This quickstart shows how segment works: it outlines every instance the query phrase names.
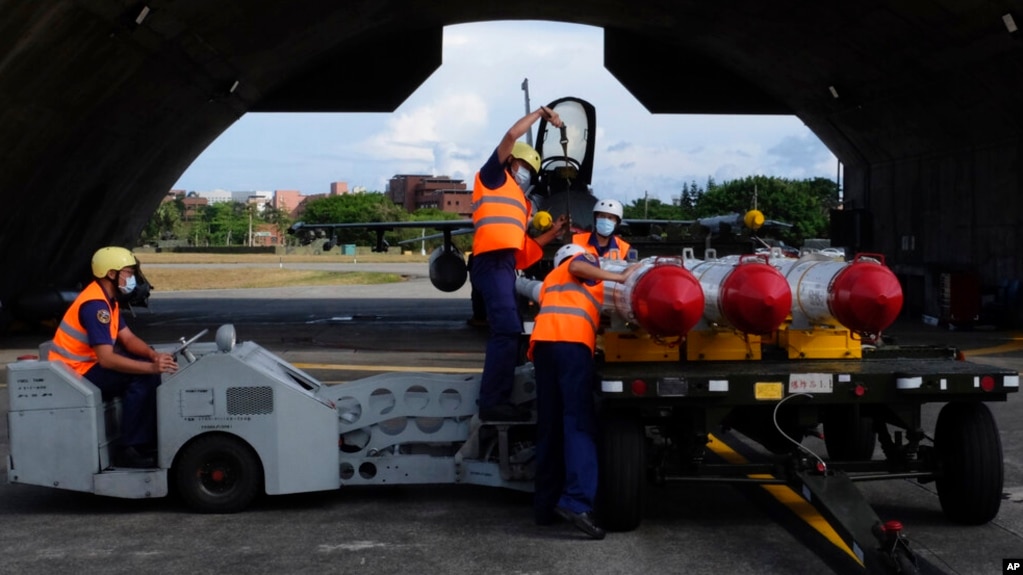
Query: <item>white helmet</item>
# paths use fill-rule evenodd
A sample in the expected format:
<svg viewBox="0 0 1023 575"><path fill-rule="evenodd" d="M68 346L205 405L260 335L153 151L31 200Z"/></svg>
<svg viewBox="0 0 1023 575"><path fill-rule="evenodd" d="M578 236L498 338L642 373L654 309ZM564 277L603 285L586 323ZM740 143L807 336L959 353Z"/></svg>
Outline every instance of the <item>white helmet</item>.
<svg viewBox="0 0 1023 575"><path fill-rule="evenodd" d="M619 201L612 199L602 199L595 203L593 210L594 214L599 213L608 213L616 216L620 223L623 218L623 212L624 214L623 206Z"/></svg>
<svg viewBox="0 0 1023 575"><path fill-rule="evenodd" d="M567 259L586 251L582 246L572 243L564 245L558 249L554 257L554 264L556 268Z"/></svg>

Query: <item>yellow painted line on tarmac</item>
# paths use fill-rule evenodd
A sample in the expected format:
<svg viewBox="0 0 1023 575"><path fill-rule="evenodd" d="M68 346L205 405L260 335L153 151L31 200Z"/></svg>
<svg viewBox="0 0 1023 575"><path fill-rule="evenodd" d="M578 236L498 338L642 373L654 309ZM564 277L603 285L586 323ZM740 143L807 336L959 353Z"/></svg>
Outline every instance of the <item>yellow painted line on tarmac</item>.
<svg viewBox="0 0 1023 575"><path fill-rule="evenodd" d="M338 364L316 363L295 363L291 365L303 370L314 369L344 370L359 371L386 372L419 372L442 373L481 373L483 369L477 368L437 367L419 367L375 365Z"/></svg>
<svg viewBox="0 0 1023 575"><path fill-rule="evenodd" d="M1010 342L996 346L984 348L970 349L963 349L962 352L968 359L972 356L991 355L1015 352L1023 349L1023 335L1019 334L1014 334Z"/></svg>
<svg viewBox="0 0 1023 575"><path fill-rule="evenodd" d="M842 550L863 567L862 562L848 546L825 518L807 501L787 485L773 485L761 485L762 488L787 507L812 528L817 531L834 545ZM747 459L720 440L711 434L708 446L712 451L727 462L735 464L748 463ZM768 474L749 474L749 478L763 479L774 478Z"/></svg>

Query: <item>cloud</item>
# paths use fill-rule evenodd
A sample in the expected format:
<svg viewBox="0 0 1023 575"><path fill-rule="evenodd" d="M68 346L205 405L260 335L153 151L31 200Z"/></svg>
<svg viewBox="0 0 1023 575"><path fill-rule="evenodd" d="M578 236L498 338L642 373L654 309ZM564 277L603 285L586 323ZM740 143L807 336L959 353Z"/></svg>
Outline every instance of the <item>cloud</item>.
<svg viewBox="0 0 1023 575"><path fill-rule="evenodd" d="M837 166L837 160L822 142L811 133L807 132L803 134L788 136L767 149L766 153L769 159L773 160L771 165L794 178L802 178L818 176L830 166L834 170Z"/></svg>
<svg viewBox="0 0 1023 575"><path fill-rule="evenodd" d="M647 195L667 201L686 183L705 184L709 176L721 181L759 174L794 178L833 177L837 160L798 118L783 116L732 116L652 114L603 67L603 37L600 28L551 22L505 21L447 26L444 32L442 66L391 114L246 114L212 144L182 176L176 186L191 190L228 189L299 189L312 194L326 191L331 181L347 181L350 186L382 191L393 174L428 173L464 179L468 184L506 131L526 111L522 80L528 77L530 109L565 96L581 97L596 106L597 131L593 185L596 194L626 201Z"/></svg>

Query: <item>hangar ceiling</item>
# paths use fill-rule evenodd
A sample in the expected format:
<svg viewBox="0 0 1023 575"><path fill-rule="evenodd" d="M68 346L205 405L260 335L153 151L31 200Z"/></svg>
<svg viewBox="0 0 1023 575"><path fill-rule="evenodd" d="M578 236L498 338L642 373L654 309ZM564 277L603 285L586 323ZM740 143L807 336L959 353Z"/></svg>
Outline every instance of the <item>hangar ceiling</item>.
<svg viewBox="0 0 1023 575"><path fill-rule="evenodd" d="M0 305L45 286L68 287L81 280L91 253L102 244L131 244L167 190L199 154L240 116L250 111L391 112L440 65L443 25L512 19L564 21L604 28L606 67L653 113L793 113L809 126L844 164L847 207L860 211L859 247L881 252L906 284L910 312L933 307L933 279L944 270L968 270L990 284L1022 277L1021 248L1023 129L1023 32L1023 0L833 1L820 2L733 0L727 2L619 0L588 2L521 0L512 4L463 0L430 3L407 0L217 0L55 0L44 2L0 1L0 195L0 236L5 270L0 279ZM375 86L372 95L338 88L353 83ZM682 76L700 89L677 89Z"/></svg>

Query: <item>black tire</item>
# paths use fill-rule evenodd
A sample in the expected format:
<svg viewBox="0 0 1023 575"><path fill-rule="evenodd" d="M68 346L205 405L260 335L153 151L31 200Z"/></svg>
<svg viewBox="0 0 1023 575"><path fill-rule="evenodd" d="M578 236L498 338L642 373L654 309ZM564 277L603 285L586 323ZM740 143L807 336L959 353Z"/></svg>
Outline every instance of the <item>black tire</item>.
<svg viewBox="0 0 1023 575"><path fill-rule="evenodd" d="M1001 501L1004 476L1002 447L996 423L987 406L979 402L956 402L946 404L940 411L936 426L934 441L939 463L936 487L943 512L950 520L967 525L980 525L991 521L998 513Z"/></svg>
<svg viewBox="0 0 1023 575"><path fill-rule="evenodd" d="M873 428L873 419L868 417L857 417L856 410L851 408L836 408L823 413L823 422L824 440L830 460L839 461L864 461L873 459L877 438Z"/></svg>
<svg viewBox="0 0 1023 575"><path fill-rule="evenodd" d="M207 435L198 438L182 449L173 470L173 475L178 494L190 509L204 513L234 513L242 510L250 504L262 489L263 470L258 457L246 443L235 437L224 435Z"/></svg>
<svg viewBox="0 0 1023 575"><path fill-rule="evenodd" d="M643 505L643 490L646 467L646 440L643 426L638 417L612 415L603 418L599 445L600 461L599 465L600 473L597 508L602 526L610 531L629 531L638 527L641 521Z"/></svg>

